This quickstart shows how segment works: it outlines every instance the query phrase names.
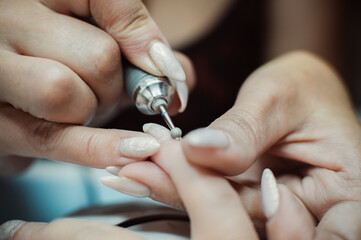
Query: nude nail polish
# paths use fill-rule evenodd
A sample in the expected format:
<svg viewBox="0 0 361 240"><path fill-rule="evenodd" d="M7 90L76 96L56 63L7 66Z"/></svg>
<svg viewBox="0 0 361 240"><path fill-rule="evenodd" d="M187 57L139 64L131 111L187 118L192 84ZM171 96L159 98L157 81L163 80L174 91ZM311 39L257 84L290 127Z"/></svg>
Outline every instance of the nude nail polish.
<svg viewBox="0 0 361 240"><path fill-rule="evenodd" d="M261 182L262 203L263 209L265 216L269 219L273 217L277 211L279 204L279 193L276 180L271 170L267 168L263 172Z"/></svg>
<svg viewBox="0 0 361 240"><path fill-rule="evenodd" d="M188 87L186 83L187 82L178 82L180 81L176 82L176 88L180 101L181 105L178 111L180 113L182 113L185 109L187 105L188 99Z"/></svg>
<svg viewBox="0 0 361 240"><path fill-rule="evenodd" d="M144 158L152 155L158 151L160 147L160 145L158 141L154 138L150 136L148 137L138 137L126 138L120 141L118 148L121 155L126 157L133 158Z"/></svg>
<svg viewBox="0 0 361 240"><path fill-rule="evenodd" d="M153 40L149 45L149 54L152 60L161 72L170 79L177 81L182 81L184 82L186 78L185 75L184 71L182 67L170 48L168 46L161 42L157 40Z"/></svg>
<svg viewBox="0 0 361 240"><path fill-rule="evenodd" d="M185 142L190 145L192 146L199 147L222 148L226 148L230 145L230 141L226 134L220 130L216 129L206 128L201 128L194 130L187 134L184 138Z"/></svg>
<svg viewBox="0 0 361 240"><path fill-rule="evenodd" d="M105 168L106 171L111 174L117 176L120 171L122 167L116 166L109 166Z"/></svg>
<svg viewBox="0 0 361 240"><path fill-rule="evenodd" d="M152 136L158 140L160 142L161 142L172 139L171 138L171 137L169 129L165 128L165 127L158 124L152 123L147 123L143 125L143 131L148 134Z"/></svg>
<svg viewBox="0 0 361 240"><path fill-rule="evenodd" d="M105 177L100 178L100 181L105 185L115 190L131 196L142 198L143 197L148 197L152 194L151 193L150 189L144 185L136 181L126 177L107 176Z"/></svg>

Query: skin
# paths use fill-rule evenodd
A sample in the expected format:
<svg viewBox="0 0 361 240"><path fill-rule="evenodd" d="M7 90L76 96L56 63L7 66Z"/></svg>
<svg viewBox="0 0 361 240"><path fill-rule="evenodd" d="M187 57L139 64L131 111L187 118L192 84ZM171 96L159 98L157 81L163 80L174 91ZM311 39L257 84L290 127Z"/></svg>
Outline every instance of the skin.
<svg viewBox="0 0 361 240"><path fill-rule="evenodd" d="M227 148L212 148L191 146L182 140L183 151L190 163L220 172L227 176L236 176L231 179L250 216L258 222L266 221L261 209L259 190L259 182L262 171L267 167L274 171L278 182L287 187L281 187L281 201L279 211L267 224L267 231L271 239L331 239L339 237L346 239L359 239L361 235L360 230L360 212L353 207L360 207L361 199L361 147L361 126L354 112L346 91L338 75L323 60L304 52L295 52L280 57L259 68L250 76L240 90L239 95L233 107L221 117L213 122L209 127L223 131L231 141ZM147 185L153 193L153 199L177 206L182 206L182 197L173 196L178 183L172 184L171 180L159 182L156 178L168 178L166 169L153 166L149 173L145 170L147 166L138 163L122 168L119 174ZM304 225L305 236L291 229ZM299 217L299 224L292 219Z"/></svg>
<svg viewBox="0 0 361 240"><path fill-rule="evenodd" d="M104 167L116 162L122 155L117 154L117 144L124 138L147 136L143 133L119 130L107 130L81 126L85 124L91 126L99 125L130 104L130 99L125 95L122 78L121 56L125 57L133 64L152 74L161 75L160 71L150 68L143 60L148 57L148 43L154 39L169 45L141 1L104 1L10 0L3 0L0 5L0 84L0 153L1 175L11 175L26 167L32 158L46 158L94 167ZM175 53L185 72L189 82L195 81L192 65L187 57L179 53ZM180 105L177 95L169 113L175 113ZM99 28L79 19L88 20L91 16L101 28Z"/></svg>

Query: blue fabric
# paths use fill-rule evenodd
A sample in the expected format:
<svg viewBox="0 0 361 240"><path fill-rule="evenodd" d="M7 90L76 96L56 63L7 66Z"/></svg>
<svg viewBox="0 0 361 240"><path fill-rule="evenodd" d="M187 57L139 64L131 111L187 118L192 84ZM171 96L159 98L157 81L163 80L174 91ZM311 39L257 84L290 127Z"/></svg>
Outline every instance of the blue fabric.
<svg viewBox="0 0 361 240"><path fill-rule="evenodd" d="M95 169L41 159L33 163L23 174L7 179L0 179L0 223L13 219L20 219L28 221L50 221L80 209L94 205L103 205L139 201L152 201L147 199L139 199L127 196L106 187L99 183L99 177L108 175L105 170L99 169Z"/></svg>

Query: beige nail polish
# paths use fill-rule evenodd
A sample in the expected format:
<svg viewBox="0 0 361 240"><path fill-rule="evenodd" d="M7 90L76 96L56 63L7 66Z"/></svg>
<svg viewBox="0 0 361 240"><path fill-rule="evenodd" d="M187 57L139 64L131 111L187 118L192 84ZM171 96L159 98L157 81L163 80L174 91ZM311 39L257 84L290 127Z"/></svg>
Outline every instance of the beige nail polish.
<svg viewBox="0 0 361 240"><path fill-rule="evenodd" d="M136 181L126 177L106 176L108 177L104 177L100 178L100 181L105 185L115 190L131 196L142 198L140 197L148 197L152 194L151 193L150 189L144 185Z"/></svg>
<svg viewBox="0 0 361 240"><path fill-rule="evenodd" d="M225 148L229 146L230 144L229 138L227 137L225 133L220 130L216 129L206 128L200 128L195 130L194 130L187 134L184 138L187 144L197 147L202 147L221 148Z"/></svg>
<svg viewBox="0 0 361 240"><path fill-rule="evenodd" d="M186 83L187 82L178 82L180 81L176 82L176 88L180 101L181 105L178 111L180 113L182 113L185 109L187 105L188 99L188 87Z"/></svg>
<svg viewBox="0 0 361 240"><path fill-rule="evenodd" d="M273 217L277 211L279 204L279 193L276 180L271 170L267 168L263 172L261 182L262 203L265 216L269 219Z"/></svg>
<svg viewBox="0 0 361 240"><path fill-rule="evenodd" d="M120 171L122 167L116 166L109 166L105 168L106 171L111 174L117 176Z"/></svg>
<svg viewBox="0 0 361 240"><path fill-rule="evenodd" d="M160 147L160 145L156 139L150 136L148 137L135 137L122 139L119 144L118 148L121 155L126 157L135 158L144 158L152 155L158 151Z"/></svg>
<svg viewBox="0 0 361 240"><path fill-rule="evenodd" d="M170 79L177 81L182 81L184 82L186 77L184 71L182 67L170 48L163 43L157 40L153 40L149 45L149 54L151 58L160 71L166 76Z"/></svg>

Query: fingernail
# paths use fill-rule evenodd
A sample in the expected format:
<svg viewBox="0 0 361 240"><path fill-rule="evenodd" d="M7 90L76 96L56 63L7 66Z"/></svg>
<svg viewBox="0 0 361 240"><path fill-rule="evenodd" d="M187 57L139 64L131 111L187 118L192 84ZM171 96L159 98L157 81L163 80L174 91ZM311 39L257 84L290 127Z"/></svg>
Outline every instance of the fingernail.
<svg viewBox="0 0 361 240"><path fill-rule="evenodd" d="M171 139L170 130L158 124L152 123L147 123L143 125L143 131L148 134L152 136L158 140L160 142L166 141Z"/></svg>
<svg viewBox="0 0 361 240"><path fill-rule="evenodd" d="M111 174L117 176L121 169L121 167L117 166L109 166L105 168L106 171Z"/></svg>
<svg viewBox="0 0 361 240"><path fill-rule="evenodd" d="M278 208L279 202L279 194L276 180L271 170L267 168L263 172L261 182L261 187L262 201L263 209L264 213L267 218L268 219L272 218L275 214Z"/></svg>
<svg viewBox="0 0 361 240"><path fill-rule="evenodd" d="M176 84L176 90L178 94L180 101L181 105L178 111L180 113L182 113L185 109L187 105L188 99L188 87L186 83L187 82L179 82L179 80Z"/></svg>
<svg viewBox="0 0 361 240"><path fill-rule="evenodd" d="M151 58L160 71L166 76L171 79L178 81L185 81L185 74L183 69L179 62L169 47L168 47L163 43L157 40L155 40L150 43L149 48L150 46L149 54Z"/></svg>
<svg viewBox="0 0 361 240"><path fill-rule="evenodd" d="M26 222L21 220L13 220L5 222L1 225L0 226L0 240L12 240L15 234L23 224L27 223Z"/></svg>
<svg viewBox="0 0 361 240"><path fill-rule="evenodd" d="M144 158L152 155L158 151L160 147L160 145L156 139L150 136L148 137L136 137L128 138L121 140L119 144L119 148L120 154L128 157L137 158Z"/></svg>
<svg viewBox="0 0 361 240"><path fill-rule="evenodd" d="M151 193L149 188L142 184L136 181L126 177L105 176L107 177L103 177L99 180L105 185L115 190L131 196L142 198L140 197L149 197Z"/></svg>
<svg viewBox="0 0 361 240"><path fill-rule="evenodd" d="M222 131L215 129L205 128L201 128L192 131L185 136L184 140L190 145L198 147L206 147L221 148L225 148L229 146L230 142L228 137Z"/></svg>

